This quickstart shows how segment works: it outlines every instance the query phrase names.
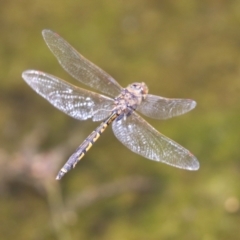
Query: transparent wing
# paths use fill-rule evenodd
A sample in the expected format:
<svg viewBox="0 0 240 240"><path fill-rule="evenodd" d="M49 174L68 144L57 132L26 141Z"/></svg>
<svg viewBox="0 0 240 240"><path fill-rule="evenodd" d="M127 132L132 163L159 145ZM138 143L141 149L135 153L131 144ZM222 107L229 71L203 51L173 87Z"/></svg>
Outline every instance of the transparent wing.
<svg viewBox="0 0 240 240"><path fill-rule="evenodd" d="M109 75L101 69L92 63L77 52L73 47L57 34L49 30L43 30L42 32L44 40L63 68L73 77L77 80L84 84L110 96L115 97L120 93L122 87Z"/></svg>
<svg viewBox="0 0 240 240"><path fill-rule="evenodd" d="M165 98L158 96L148 94L145 100L138 106L137 111L149 117L157 119L165 119L180 115L185 113L191 110L196 107L196 102L190 99L175 99Z"/></svg>
<svg viewBox="0 0 240 240"><path fill-rule="evenodd" d="M138 114L134 113L125 119L125 121L123 117L121 120L115 120L112 125L113 131L116 137L128 148L132 151L149 159L162 162L176 167L185 169L190 170L197 170L199 167L199 162L189 151L170 139L160 133L150 125L142 118Z"/></svg>
<svg viewBox="0 0 240 240"><path fill-rule="evenodd" d="M57 108L70 116L79 120L85 120L91 117L93 121L100 121L104 119L110 115L113 107L113 101L112 99L96 93L79 88L68 83L56 77L49 74L38 71L33 70L29 70L22 73L23 78L31 88Z"/></svg>

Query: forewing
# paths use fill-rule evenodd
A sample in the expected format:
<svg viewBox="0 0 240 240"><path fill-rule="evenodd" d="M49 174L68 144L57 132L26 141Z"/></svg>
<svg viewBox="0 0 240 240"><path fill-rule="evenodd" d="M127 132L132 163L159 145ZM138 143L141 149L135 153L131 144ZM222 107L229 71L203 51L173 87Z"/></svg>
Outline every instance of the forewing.
<svg viewBox="0 0 240 240"><path fill-rule="evenodd" d="M180 115L185 113L191 110L196 107L196 102L190 99L177 99L165 98L158 96L148 94L145 100L143 100L141 104L138 106L137 111L149 117L157 119L165 119Z"/></svg>
<svg viewBox="0 0 240 240"><path fill-rule="evenodd" d="M43 30L42 32L44 40L63 68L73 77L77 80L84 84L110 96L115 97L119 94L121 90L121 86L111 76L95 65L78 53L73 47L57 34L49 30Z"/></svg>
<svg viewBox="0 0 240 240"><path fill-rule="evenodd" d="M134 113L125 119L117 120L114 121L112 126L115 136L128 148L132 151L149 159L162 162L179 168L190 170L197 170L199 167L199 163L197 159L186 149L172 140L161 134L136 113Z"/></svg>
<svg viewBox="0 0 240 240"><path fill-rule="evenodd" d="M104 119L111 114L111 111L113 107L113 101L112 99L96 93L79 88L68 83L56 77L49 74L38 71L33 70L29 70L22 73L23 78L31 88L57 108L70 116L79 120L85 120L91 117L95 121L100 121Z"/></svg>

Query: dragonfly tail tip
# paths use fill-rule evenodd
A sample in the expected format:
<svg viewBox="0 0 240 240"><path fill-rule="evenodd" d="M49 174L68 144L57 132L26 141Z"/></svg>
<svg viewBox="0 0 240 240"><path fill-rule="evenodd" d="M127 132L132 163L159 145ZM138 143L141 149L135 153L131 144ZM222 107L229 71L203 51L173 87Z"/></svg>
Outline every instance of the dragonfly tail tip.
<svg viewBox="0 0 240 240"><path fill-rule="evenodd" d="M60 180L59 175L58 177L57 175L56 180Z"/></svg>
<svg viewBox="0 0 240 240"><path fill-rule="evenodd" d="M62 170L64 169L61 169L58 174L56 178L56 180L61 180L64 175L65 175L66 171L64 171L66 169Z"/></svg>
<svg viewBox="0 0 240 240"><path fill-rule="evenodd" d="M56 178L56 180L61 180L62 176L63 175L58 174Z"/></svg>

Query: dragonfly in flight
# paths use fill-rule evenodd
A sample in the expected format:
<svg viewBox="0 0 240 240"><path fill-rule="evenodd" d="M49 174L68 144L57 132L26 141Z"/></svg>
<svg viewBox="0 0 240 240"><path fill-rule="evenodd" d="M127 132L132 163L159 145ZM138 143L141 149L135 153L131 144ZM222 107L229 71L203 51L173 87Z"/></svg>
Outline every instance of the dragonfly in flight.
<svg viewBox="0 0 240 240"><path fill-rule="evenodd" d="M40 71L32 70L27 70L22 73L22 77L31 88L57 108L67 114L76 119L81 120L92 119L92 121L103 121L83 142L70 157L58 174L56 180L60 179L79 162L86 153L110 124L117 139L132 151L148 159L165 163L180 168L188 170L198 170L199 163L196 157L190 152L179 144L160 133L142 118L137 112L154 119L166 119L183 114L193 109L196 105L195 101L188 99L174 99L148 94L148 86L144 83L132 83L125 88L121 87L117 81L104 71L77 52L73 47L57 34L49 30L43 30L42 35L47 45L55 56L62 67L74 78L84 84L102 93L101 94L77 87L54 76Z"/></svg>

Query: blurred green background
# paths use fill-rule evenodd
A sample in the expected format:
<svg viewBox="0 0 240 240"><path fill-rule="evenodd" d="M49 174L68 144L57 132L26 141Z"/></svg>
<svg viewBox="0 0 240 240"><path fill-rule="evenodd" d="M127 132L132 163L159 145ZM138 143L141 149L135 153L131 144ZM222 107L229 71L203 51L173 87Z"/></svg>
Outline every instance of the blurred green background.
<svg viewBox="0 0 240 240"><path fill-rule="evenodd" d="M240 96L240 1L206 0L159 1L155 0L84 0L55 1L39 0L9 0L0 2L0 129L0 233L1 239L38 239L84 239L117 240L194 239L199 240L240 239L240 211L239 207L240 193ZM80 122L69 117L56 109L27 86L21 77L22 70L31 69L38 69L52 74L78 85L59 65L43 41L41 31L46 28L57 32L82 54L110 74L123 86L135 81L143 81L147 83L151 93L166 97L189 98L196 100L198 105L191 113L164 121L146 119L158 130L186 147L199 159L200 169L196 172L185 171L152 161L147 160L129 151L115 138L110 127L73 171L68 174L60 181L55 181L56 174L71 153L98 124L90 121Z"/></svg>

